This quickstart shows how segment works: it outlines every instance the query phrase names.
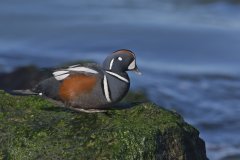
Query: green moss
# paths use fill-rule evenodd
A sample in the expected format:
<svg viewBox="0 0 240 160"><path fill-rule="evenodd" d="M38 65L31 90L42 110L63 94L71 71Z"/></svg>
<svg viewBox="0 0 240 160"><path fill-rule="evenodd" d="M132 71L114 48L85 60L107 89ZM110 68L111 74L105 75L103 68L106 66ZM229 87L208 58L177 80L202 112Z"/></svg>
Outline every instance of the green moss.
<svg viewBox="0 0 240 160"><path fill-rule="evenodd" d="M0 159L12 159L16 160L39 159L97 159L101 160L108 159L173 159L190 159L201 160L206 158L204 142L198 136L198 131L186 123L178 114L174 113L150 103L143 103L128 109L118 110L110 110L105 113L79 113L57 107L42 98L32 96L24 97L12 96L0 90Z"/></svg>
<svg viewBox="0 0 240 160"><path fill-rule="evenodd" d="M150 100L148 99L146 93L142 90L139 90L135 91L134 92L132 91L128 92L127 96L121 101L125 102L146 102Z"/></svg>

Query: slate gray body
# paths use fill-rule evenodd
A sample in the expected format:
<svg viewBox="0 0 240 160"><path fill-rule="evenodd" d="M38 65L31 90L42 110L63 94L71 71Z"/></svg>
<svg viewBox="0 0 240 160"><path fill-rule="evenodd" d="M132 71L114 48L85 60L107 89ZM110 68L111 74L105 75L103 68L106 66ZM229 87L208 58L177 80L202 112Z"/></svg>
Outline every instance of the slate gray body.
<svg viewBox="0 0 240 160"><path fill-rule="evenodd" d="M34 89L34 91L43 95L44 96L51 98L55 100L60 100L64 102L67 106L84 109L104 109L109 107L113 104L119 102L127 93L130 87L130 80L128 75L126 71L128 71L129 66L133 61L135 64L135 55L131 51L127 50L120 50L109 56L105 60L102 67L96 64L87 64L83 66L79 65L68 67L70 68L62 69L56 71L59 77L55 76L45 80L39 83ZM85 92L87 93L77 95L75 98L67 101L63 101L59 93L60 92L60 88L63 82L73 75L82 76L89 76L87 77L95 76L96 82L90 92ZM104 82L104 76L106 76L107 82ZM137 70L137 65L136 67L130 70ZM108 73L109 72L116 75L115 76ZM83 68L87 71L82 71ZM95 72L97 73L91 73L92 71ZM81 71L73 70L77 69Z"/></svg>

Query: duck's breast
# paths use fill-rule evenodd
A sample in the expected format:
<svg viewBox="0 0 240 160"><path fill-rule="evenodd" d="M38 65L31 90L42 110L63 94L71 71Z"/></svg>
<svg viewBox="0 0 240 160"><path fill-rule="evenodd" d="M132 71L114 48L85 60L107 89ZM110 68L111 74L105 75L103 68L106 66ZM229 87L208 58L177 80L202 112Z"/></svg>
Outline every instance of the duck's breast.
<svg viewBox="0 0 240 160"><path fill-rule="evenodd" d="M109 95L110 98L112 102L117 102L121 100L127 93L129 89L130 85L130 81L128 75L126 74L119 75L118 73L119 76L113 75L107 73L106 76L108 85Z"/></svg>

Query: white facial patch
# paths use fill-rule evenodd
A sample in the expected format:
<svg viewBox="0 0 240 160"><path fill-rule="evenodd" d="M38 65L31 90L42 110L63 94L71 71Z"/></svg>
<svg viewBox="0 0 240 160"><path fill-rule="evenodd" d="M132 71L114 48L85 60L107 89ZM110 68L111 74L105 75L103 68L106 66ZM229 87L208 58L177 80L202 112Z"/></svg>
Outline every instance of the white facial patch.
<svg viewBox="0 0 240 160"><path fill-rule="evenodd" d="M118 57L118 60L121 61L123 60L122 57Z"/></svg>
<svg viewBox="0 0 240 160"><path fill-rule="evenodd" d="M136 68L136 63L135 58L128 67L129 70L134 70L132 69Z"/></svg>

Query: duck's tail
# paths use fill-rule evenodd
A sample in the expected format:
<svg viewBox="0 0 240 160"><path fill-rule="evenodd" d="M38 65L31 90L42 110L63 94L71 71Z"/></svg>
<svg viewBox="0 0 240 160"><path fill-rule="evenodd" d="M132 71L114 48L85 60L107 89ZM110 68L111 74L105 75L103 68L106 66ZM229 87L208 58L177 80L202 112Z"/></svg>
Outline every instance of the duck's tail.
<svg viewBox="0 0 240 160"><path fill-rule="evenodd" d="M28 89L26 90L15 90L7 91L9 94L19 96L26 96L37 95L41 95L41 93L37 93L32 91Z"/></svg>

